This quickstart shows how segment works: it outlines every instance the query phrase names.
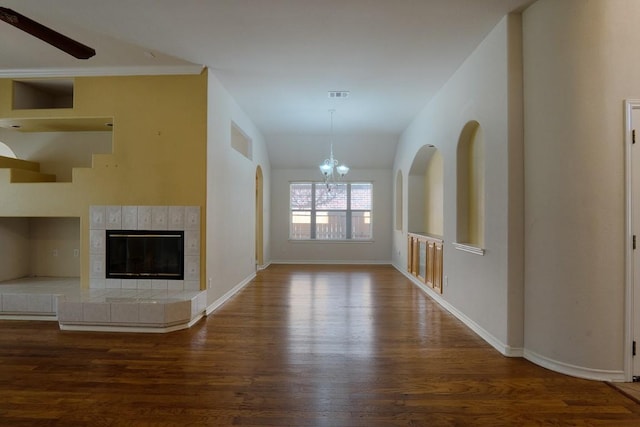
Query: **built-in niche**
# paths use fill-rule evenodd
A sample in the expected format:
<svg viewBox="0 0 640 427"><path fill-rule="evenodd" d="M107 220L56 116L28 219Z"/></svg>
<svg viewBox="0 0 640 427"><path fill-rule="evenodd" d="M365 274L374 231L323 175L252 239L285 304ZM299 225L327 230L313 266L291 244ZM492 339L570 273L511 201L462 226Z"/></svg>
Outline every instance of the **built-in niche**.
<svg viewBox="0 0 640 427"><path fill-rule="evenodd" d="M74 98L74 79L25 79L23 80L13 80L13 95L12 108L15 110L40 109L68 109L73 108Z"/></svg>
<svg viewBox="0 0 640 427"><path fill-rule="evenodd" d="M425 233L434 236L442 236L444 227L443 178L443 159L439 150L434 146L429 144L424 146L417 152L409 172L408 193L408 232Z"/></svg>
<svg viewBox="0 0 640 427"><path fill-rule="evenodd" d="M236 124L232 122L231 125L231 144L232 148L241 154L248 159L252 161L252 141Z"/></svg>
<svg viewBox="0 0 640 427"><path fill-rule="evenodd" d="M470 121L463 128L460 135L457 148L457 204L456 208L457 220L456 243L454 247L483 255L484 238L485 201L484 186L484 145L482 129L478 121Z"/></svg>
<svg viewBox="0 0 640 427"><path fill-rule="evenodd" d="M0 260L0 280L7 280L28 277L80 277L80 219L75 217L0 217L0 252L2 256Z"/></svg>
<svg viewBox="0 0 640 427"><path fill-rule="evenodd" d="M94 117L90 118L80 117L78 118L0 118L0 140L14 153L16 158L36 163L40 173L56 176L54 182L71 182L73 168L92 168L93 154L112 154L113 138L113 119L109 117Z"/></svg>

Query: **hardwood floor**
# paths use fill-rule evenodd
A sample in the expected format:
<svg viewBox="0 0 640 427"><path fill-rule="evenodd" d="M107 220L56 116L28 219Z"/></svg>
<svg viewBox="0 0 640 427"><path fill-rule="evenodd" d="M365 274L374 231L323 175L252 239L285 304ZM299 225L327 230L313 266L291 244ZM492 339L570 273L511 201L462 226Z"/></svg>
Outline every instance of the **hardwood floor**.
<svg viewBox="0 0 640 427"><path fill-rule="evenodd" d="M0 426L99 426L122 425L149 426L200 425L223 426L362 426L585 425L640 426L640 406L603 383L570 378L536 366L522 359L503 357L409 282L402 274L387 266L272 266L258 274L257 278L222 308L190 329L162 335L60 331L52 322L0 321Z"/></svg>

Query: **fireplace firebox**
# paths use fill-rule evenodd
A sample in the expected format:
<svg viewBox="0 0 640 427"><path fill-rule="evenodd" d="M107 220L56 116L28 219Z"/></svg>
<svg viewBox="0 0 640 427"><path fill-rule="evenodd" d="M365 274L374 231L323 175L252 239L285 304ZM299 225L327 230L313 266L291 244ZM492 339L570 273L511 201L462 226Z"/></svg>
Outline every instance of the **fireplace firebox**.
<svg viewBox="0 0 640 427"><path fill-rule="evenodd" d="M106 230L106 278L121 279L151 279L184 280L184 231L111 230Z"/></svg>

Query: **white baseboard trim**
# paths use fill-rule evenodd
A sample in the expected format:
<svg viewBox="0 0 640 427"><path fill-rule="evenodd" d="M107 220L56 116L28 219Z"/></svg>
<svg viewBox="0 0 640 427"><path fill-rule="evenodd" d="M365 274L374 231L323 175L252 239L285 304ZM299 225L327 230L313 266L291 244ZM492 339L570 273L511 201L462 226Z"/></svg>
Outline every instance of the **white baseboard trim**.
<svg viewBox="0 0 640 427"><path fill-rule="evenodd" d="M271 262L268 262L268 263L260 265L256 265L257 272L263 270L267 268L271 265Z"/></svg>
<svg viewBox="0 0 640 427"><path fill-rule="evenodd" d="M523 348L509 346L504 343L479 325L444 299L441 295L431 289L408 272L401 268L397 264L392 265L409 279L418 287L445 309L448 311L503 355L507 357L522 357L524 353Z"/></svg>
<svg viewBox="0 0 640 427"><path fill-rule="evenodd" d="M368 260L272 260L269 264L302 264L325 265L392 265L392 261Z"/></svg>
<svg viewBox="0 0 640 427"><path fill-rule="evenodd" d="M566 363L554 360L529 350L525 349L524 352L524 358L529 361L550 370L571 376L585 379L601 381L616 382L625 382L626 380L623 370L607 370L587 368Z"/></svg>
<svg viewBox="0 0 640 427"><path fill-rule="evenodd" d="M53 315L35 315L23 314L25 315L19 314L4 314L0 313L0 320L13 320L36 321L58 321L57 314Z"/></svg>
<svg viewBox="0 0 640 427"><path fill-rule="evenodd" d="M256 273L253 273L222 296L207 307L205 313L208 316L224 304L256 277Z"/></svg>
<svg viewBox="0 0 640 427"><path fill-rule="evenodd" d="M120 325L114 325L114 326L102 324L103 325L87 324L74 324L60 323L59 326L60 330L69 331L98 332L141 333L168 333L189 328L203 318L203 314L199 314L188 322L187 322L165 327L126 326Z"/></svg>
<svg viewBox="0 0 640 427"><path fill-rule="evenodd" d="M498 351L505 356L510 357L522 357L535 364L550 370L556 372L574 377L591 380L615 382L625 382L626 378L623 370L607 370L587 368L566 363L554 360L523 348L512 347L505 344L454 307L438 294L421 282L415 277L394 263L394 267L408 278L418 287L437 302Z"/></svg>

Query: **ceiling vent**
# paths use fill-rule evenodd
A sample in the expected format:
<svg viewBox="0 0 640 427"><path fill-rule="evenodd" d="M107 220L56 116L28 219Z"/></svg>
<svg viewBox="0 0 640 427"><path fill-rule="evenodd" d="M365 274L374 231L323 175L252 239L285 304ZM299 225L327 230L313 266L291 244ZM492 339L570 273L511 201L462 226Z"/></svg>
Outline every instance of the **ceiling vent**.
<svg viewBox="0 0 640 427"><path fill-rule="evenodd" d="M334 99L345 99L349 97L350 92L348 91L329 91L328 93L328 97Z"/></svg>

